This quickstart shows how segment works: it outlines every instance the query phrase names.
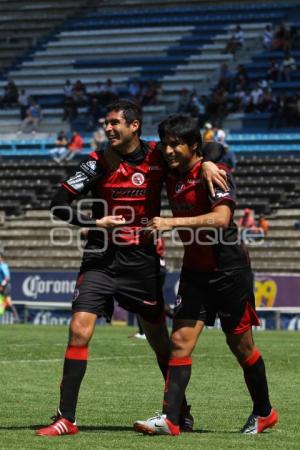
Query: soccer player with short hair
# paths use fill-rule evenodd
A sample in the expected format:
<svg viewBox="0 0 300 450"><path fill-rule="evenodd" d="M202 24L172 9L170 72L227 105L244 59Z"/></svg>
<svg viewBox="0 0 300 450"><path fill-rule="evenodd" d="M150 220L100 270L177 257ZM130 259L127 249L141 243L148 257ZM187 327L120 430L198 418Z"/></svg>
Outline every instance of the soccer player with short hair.
<svg viewBox="0 0 300 450"><path fill-rule="evenodd" d="M97 318L104 317L110 320L114 306L114 299L125 309L137 314L144 330L149 344L155 352L160 370L165 378L170 351L170 342L164 316L164 304L159 281L159 260L154 243L143 231L149 220L160 214L160 197L163 180L166 176L166 165L154 142L146 142L140 139L142 120L141 108L132 101L119 101L108 106L104 127L108 141L108 148L105 152L98 150L91 153L68 178L59 189L52 202L52 211L55 216L74 225L89 227L87 240L78 277L72 305L72 316L60 390L60 404L54 421L50 426L39 429L36 434L42 436L55 436L65 434L76 434L78 430L75 420L76 407L80 386L86 370L88 357L88 346L94 332ZM72 206L72 201L86 196L88 192L92 192L92 217L87 216L77 207ZM185 397L182 398L180 428L186 431L191 431L193 423Z"/></svg>
<svg viewBox="0 0 300 450"><path fill-rule="evenodd" d="M266 429L274 426L278 420L278 414L270 403L264 362L260 353L253 340L252 325L260 325L255 310L255 300L253 290L253 279L248 252L238 238L237 228L233 220L235 204L235 188L231 173L227 172L228 191L223 192L216 186L215 195L211 195L202 176L201 137L197 124L187 116L177 115L168 118L159 124L159 135L161 142L161 151L170 169L167 180L167 194L174 218L155 217L148 224L150 234L177 229L184 246L184 255L171 337L172 349L164 395L162 413L148 420L135 422L134 427L136 431L151 435L156 434L178 435L180 433L179 418L180 405L191 375L192 361L191 354L205 325L213 325L218 314L228 346L237 359L243 371L246 384L253 403L253 410L241 432L248 434L260 433Z"/></svg>

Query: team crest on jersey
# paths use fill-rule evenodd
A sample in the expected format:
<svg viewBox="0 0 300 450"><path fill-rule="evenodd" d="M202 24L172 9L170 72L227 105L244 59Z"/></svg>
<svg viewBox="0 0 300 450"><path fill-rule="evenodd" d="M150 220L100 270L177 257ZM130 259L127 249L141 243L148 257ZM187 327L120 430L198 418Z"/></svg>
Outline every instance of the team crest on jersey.
<svg viewBox="0 0 300 450"><path fill-rule="evenodd" d="M178 182L175 187L175 193L177 193L181 192L184 188L184 183L182 182Z"/></svg>
<svg viewBox="0 0 300 450"><path fill-rule="evenodd" d="M73 296L73 301L75 301L78 297L80 292L78 288L77 287L74 291Z"/></svg>
<svg viewBox="0 0 300 450"><path fill-rule="evenodd" d="M133 174L131 178L132 183L136 186L139 186L143 184L145 180L144 174L137 172Z"/></svg>

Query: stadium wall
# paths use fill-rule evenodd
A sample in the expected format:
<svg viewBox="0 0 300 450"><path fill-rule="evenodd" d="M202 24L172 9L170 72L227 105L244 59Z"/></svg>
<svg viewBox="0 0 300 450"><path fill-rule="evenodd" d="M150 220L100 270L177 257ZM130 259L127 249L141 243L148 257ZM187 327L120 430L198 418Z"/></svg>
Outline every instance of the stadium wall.
<svg viewBox="0 0 300 450"><path fill-rule="evenodd" d="M71 300L75 287L77 272L73 271L40 271L12 271L12 296L22 318L26 321L38 324L67 324L70 319L70 312ZM278 274L256 273L255 278L255 285L256 303L261 321L261 329L279 329L300 330L300 274ZM178 287L180 273L176 271L167 274L164 290L166 302L170 304L176 304L176 294ZM116 305L113 321L127 321L127 312ZM9 323L13 321L8 312L0 318L0 323Z"/></svg>

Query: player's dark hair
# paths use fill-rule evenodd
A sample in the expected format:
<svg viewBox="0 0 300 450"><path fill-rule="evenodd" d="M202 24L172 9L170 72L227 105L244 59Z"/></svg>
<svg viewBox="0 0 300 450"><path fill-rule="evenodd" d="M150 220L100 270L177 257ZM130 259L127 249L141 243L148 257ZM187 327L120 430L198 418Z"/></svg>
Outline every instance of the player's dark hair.
<svg viewBox="0 0 300 450"><path fill-rule="evenodd" d="M141 134L142 123L143 119L142 110L139 104L133 101L127 100L121 100L114 102L110 103L107 107L107 113L114 111L117 112L122 111L127 125L129 125L135 120L139 121L140 125L140 126L138 130L138 136L142 135Z"/></svg>
<svg viewBox="0 0 300 450"><path fill-rule="evenodd" d="M161 122L158 127L158 132L161 142L164 142L168 140L168 138L174 138L178 139L184 143L191 147L195 144L197 144L196 152L200 155L201 153L202 139L200 129L197 121L189 116L181 114L176 114L169 117Z"/></svg>

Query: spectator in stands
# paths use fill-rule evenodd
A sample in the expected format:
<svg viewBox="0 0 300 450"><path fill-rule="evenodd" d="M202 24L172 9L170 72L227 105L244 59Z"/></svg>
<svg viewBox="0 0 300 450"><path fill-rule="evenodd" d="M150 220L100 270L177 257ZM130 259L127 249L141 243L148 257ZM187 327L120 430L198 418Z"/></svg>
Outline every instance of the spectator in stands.
<svg viewBox="0 0 300 450"><path fill-rule="evenodd" d="M146 83L146 85L143 90L142 94L141 101L142 106L145 106L156 105L158 100L157 101L158 93L159 91L157 82L153 80L151 80Z"/></svg>
<svg viewBox="0 0 300 450"><path fill-rule="evenodd" d="M67 121L72 122L77 117L78 113L77 106L73 98L74 97L65 97L63 108L63 114L62 121Z"/></svg>
<svg viewBox="0 0 300 450"><path fill-rule="evenodd" d="M210 142L214 141L214 133L213 128L211 123L207 122L206 124L205 122L204 128L203 137L202 135L203 142Z"/></svg>
<svg viewBox="0 0 300 450"><path fill-rule="evenodd" d="M133 100L140 101L142 90L141 83L136 79L131 79L128 85L128 91L129 95Z"/></svg>
<svg viewBox="0 0 300 450"><path fill-rule="evenodd" d="M263 47L267 50L271 50L274 36L274 33L271 25L266 25L266 26L263 32L262 39Z"/></svg>
<svg viewBox="0 0 300 450"><path fill-rule="evenodd" d="M7 83L4 87L4 95L2 99L1 100L1 107L10 107L16 105L18 102L18 98L19 94L18 92L18 88L15 82L11 79L9 79Z"/></svg>
<svg viewBox="0 0 300 450"><path fill-rule="evenodd" d="M64 130L63 130L58 133L55 143L55 147L49 151L50 156L53 157L54 160L59 163L62 156L66 152L68 143L68 139Z"/></svg>
<svg viewBox="0 0 300 450"><path fill-rule="evenodd" d="M254 243L256 239L261 237L261 229L258 228L256 224L254 216L254 212L252 209L246 208L245 207L244 212L242 218L239 219L238 223L238 227L240 232L242 236L243 241L247 244L248 244Z"/></svg>
<svg viewBox="0 0 300 450"><path fill-rule="evenodd" d="M218 87L224 88L229 91L230 89L231 91L231 85L233 77L233 73L232 72L229 68L227 63L223 63L221 66L219 76Z"/></svg>
<svg viewBox="0 0 300 450"><path fill-rule="evenodd" d="M97 81L96 84L95 88L92 93L92 96L96 97L97 99L100 94L101 94L102 88L101 82Z"/></svg>
<svg viewBox="0 0 300 450"><path fill-rule="evenodd" d="M285 50L288 46L289 48L288 35L288 31L286 27L283 23L279 24L275 31L274 36L272 43L272 50Z"/></svg>
<svg viewBox="0 0 300 450"><path fill-rule="evenodd" d="M249 78L247 70L243 64L239 64L237 67L233 82L234 86L238 85L242 87L242 89L247 89L249 86Z"/></svg>
<svg viewBox="0 0 300 450"><path fill-rule="evenodd" d="M82 80L77 80L72 89L72 97L74 101L77 106L86 106L88 102L88 97L86 87L81 81Z"/></svg>
<svg viewBox="0 0 300 450"><path fill-rule="evenodd" d="M263 90L269 87L269 83L268 80L264 79L266 78L263 78L259 79L257 83L259 87Z"/></svg>
<svg viewBox="0 0 300 450"><path fill-rule="evenodd" d="M63 88L63 93L65 98L71 98L73 94L73 88L70 80L68 79L67 79Z"/></svg>
<svg viewBox="0 0 300 450"><path fill-rule="evenodd" d="M243 89L241 85L237 85L236 90L233 94L233 100L231 110L233 112L241 112L245 110L245 106L246 94L245 90Z"/></svg>
<svg viewBox="0 0 300 450"><path fill-rule="evenodd" d="M270 225L269 227L269 222L264 215L261 215L258 220L258 226L264 233L264 235L267 235L269 231Z"/></svg>
<svg viewBox="0 0 300 450"><path fill-rule="evenodd" d="M236 168L237 162L235 154L230 148L228 145L225 145L224 148L224 152L222 157L221 162L227 165L230 169L231 173L234 173Z"/></svg>
<svg viewBox="0 0 300 450"><path fill-rule="evenodd" d="M227 146L226 139L226 132L221 128L215 124L213 127L214 137L214 141L215 141L223 145L224 147Z"/></svg>
<svg viewBox="0 0 300 450"><path fill-rule="evenodd" d="M25 89L21 89L20 94L18 97L18 103L20 107L20 117L22 121L24 120L26 116L26 112L30 104L30 97L27 93Z"/></svg>
<svg viewBox="0 0 300 450"><path fill-rule="evenodd" d="M35 133L43 117L43 113L42 109L35 99L31 98L30 102L30 106L27 110L26 112L26 116L21 127L21 128L20 132L24 132L30 125L32 133Z"/></svg>
<svg viewBox="0 0 300 450"><path fill-rule="evenodd" d="M89 121L89 125L90 129L94 129L97 125L100 118L103 117L104 111L103 107L101 106L99 101L97 97L92 96L91 98L90 105L88 111Z"/></svg>
<svg viewBox="0 0 300 450"><path fill-rule="evenodd" d="M257 81L255 87L251 90L250 95L250 104L249 104L246 112L259 112L261 108L262 99L263 93L263 91L259 84L259 81Z"/></svg>
<svg viewBox="0 0 300 450"><path fill-rule="evenodd" d="M84 143L83 139L79 133L75 130L74 130L72 134L71 140L69 142L65 151L61 156L59 159L59 163L61 163L64 161L68 161L74 158L75 155L82 151Z"/></svg>
<svg viewBox="0 0 300 450"><path fill-rule="evenodd" d="M112 80L113 79L108 78L105 83L102 84L99 90L99 101L102 106L106 106L111 103L117 100L118 98L118 92Z"/></svg>
<svg viewBox="0 0 300 450"><path fill-rule="evenodd" d="M254 211L249 208L245 208L243 212L243 216L238 220L238 226L241 230L246 229L252 229L252 230L256 229L254 214Z"/></svg>
<svg viewBox="0 0 300 450"><path fill-rule="evenodd" d="M273 111L274 103L274 98L271 87L270 89L268 86L267 88L263 89L263 93L261 98L260 109L261 112L271 112Z"/></svg>
<svg viewBox="0 0 300 450"><path fill-rule="evenodd" d="M275 82L279 81L280 69L280 67L278 63L275 59L271 59L270 62L270 64L267 70L266 78L271 82Z"/></svg>
<svg viewBox="0 0 300 450"><path fill-rule="evenodd" d="M230 53L234 54L238 51L237 50L241 49L244 45L245 40L244 33L240 25L237 25L228 42L227 43L225 50L226 53Z"/></svg>
<svg viewBox="0 0 300 450"><path fill-rule="evenodd" d="M179 96L177 102L176 112L179 113L187 113L188 111L190 100L190 93L189 89L185 88L182 88L179 93Z"/></svg>
<svg viewBox="0 0 300 450"><path fill-rule="evenodd" d="M2 253L0 253L0 294L4 297L4 301L3 301L5 310L6 309L10 309L13 313L14 319L16 322L20 322L20 319L17 311L14 305L13 304L11 296L11 281L10 270L8 264L4 261L4 257Z"/></svg>
<svg viewBox="0 0 300 450"><path fill-rule="evenodd" d="M105 120L104 118L100 118L98 122L98 126L96 130L93 135L93 138L91 142L91 149L97 151L102 149L106 142L108 142L107 139L106 134L103 127Z"/></svg>
<svg viewBox="0 0 300 450"><path fill-rule="evenodd" d="M211 97L208 102L206 107L206 111L209 117L213 118L219 122L221 122L226 115L228 111L228 109L229 93L223 88L215 88L212 93Z"/></svg>
<svg viewBox="0 0 300 450"><path fill-rule="evenodd" d="M276 128L274 129L280 128L285 120L285 113L287 97L274 97L272 106L271 115L268 124L268 129L271 129Z"/></svg>
<svg viewBox="0 0 300 450"><path fill-rule="evenodd" d="M291 77L291 73L295 72L297 70L297 66L295 58L293 57L289 51L286 51L284 57L284 58L280 67L280 75L282 80L285 81L290 81Z"/></svg>
<svg viewBox="0 0 300 450"><path fill-rule="evenodd" d="M188 110L187 112L193 117L198 118L198 123L200 128L202 127L204 123L207 118L206 111L206 101L205 96L203 96L199 97L196 90L193 90L190 96L190 101L188 106Z"/></svg>

